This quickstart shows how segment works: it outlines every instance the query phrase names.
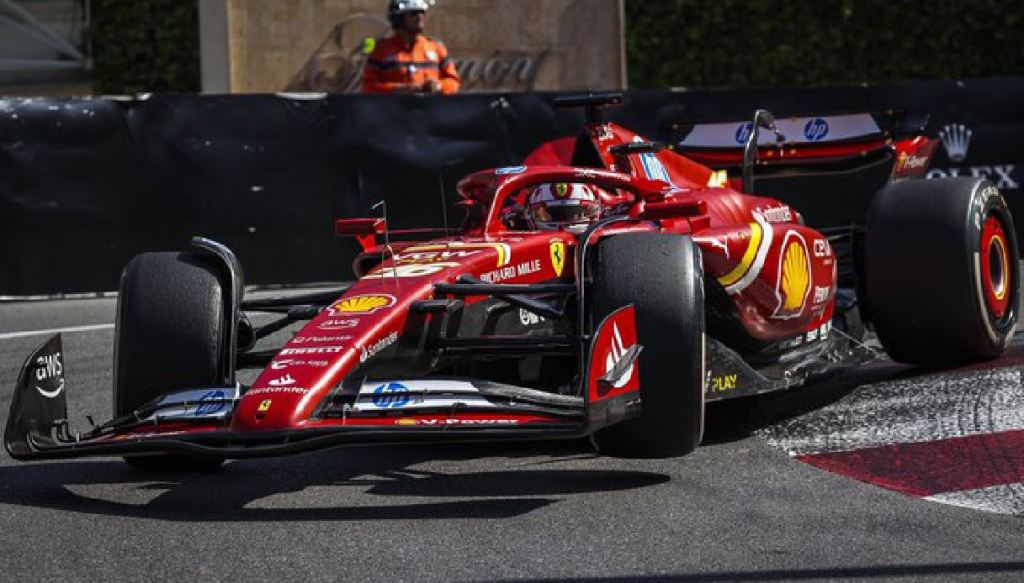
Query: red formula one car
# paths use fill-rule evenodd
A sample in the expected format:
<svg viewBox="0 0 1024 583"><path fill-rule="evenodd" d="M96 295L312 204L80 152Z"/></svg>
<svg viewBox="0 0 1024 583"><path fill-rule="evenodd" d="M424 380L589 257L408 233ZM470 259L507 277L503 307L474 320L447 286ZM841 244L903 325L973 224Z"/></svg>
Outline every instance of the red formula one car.
<svg viewBox="0 0 1024 583"><path fill-rule="evenodd" d="M731 188L729 177L598 118L598 109L616 98L590 95L565 101L591 110L572 158L590 165L505 167L471 174L458 184L465 219L457 235L399 243L383 218L339 219L336 233L357 238L365 251L354 262L358 280L343 290L282 299L244 300L242 270L228 248L199 238L190 252L142 254L124 271L118 303L113 419L80 434L68 430L59 336L40 347L23 367L5 434L5 446L16 460L116 454L144 467L173 463L217 464L226 458L278 455L350 443L592 437L600 451L614 455L652 457L686 455L701 441L705 402L795 386L861 357L850 346L847 320L854 304L893 359L913 363L979 360L999 356L1017 324L1018 254L1011 217L998 190L984 179L895 181L876 195L865 230L853 244L854 289L837 289L838 258L830 241L786 204ZM256 341L297 321L307 322L282 348L254 350ZM773 131L771 115L758 111L742 168L746 184L760 131ZM280 313L271 324L253 327L245 312ZM236 370L257 367L263 370L249 387L237 382Z"/></svg>

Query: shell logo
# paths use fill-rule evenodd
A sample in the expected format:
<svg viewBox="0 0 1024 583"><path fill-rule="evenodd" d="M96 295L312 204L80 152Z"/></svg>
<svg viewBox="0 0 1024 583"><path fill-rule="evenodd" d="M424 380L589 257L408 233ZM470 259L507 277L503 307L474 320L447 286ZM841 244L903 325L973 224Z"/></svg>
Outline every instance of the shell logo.
<svg viewBox="0 0 1024 583"><path fill-rule="evenodd" d="M810 288L810 263L806 244L801 236L792 232L787 238L787 242L784 246L781 256L778 288L779 304L772 318L788 319L799 316L803 310Z"/></svg>
<svg viewBox="0 0 1024 583"><path fill-rule="evenodd" d="M350 314L371 314L379 309L393 305L396 301L394 296L382 294L383 295L361 295L344 298L331 305L328 309L331 315Z"/></svg>

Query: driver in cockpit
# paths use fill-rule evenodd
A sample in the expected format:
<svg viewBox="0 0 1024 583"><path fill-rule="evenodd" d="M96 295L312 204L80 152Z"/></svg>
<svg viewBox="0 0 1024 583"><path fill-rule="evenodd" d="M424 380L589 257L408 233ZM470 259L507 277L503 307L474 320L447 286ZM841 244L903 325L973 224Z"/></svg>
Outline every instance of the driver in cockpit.
<svg viewBox="0 0 1024 583"><path fill-rule="evenodd" d="M596 186L578 183L544 183L530 188L523 209L526 227L533 230L563 230L575 233L581 233L592 223L600 219L603 213L602 198L603 192Z"/></svg>

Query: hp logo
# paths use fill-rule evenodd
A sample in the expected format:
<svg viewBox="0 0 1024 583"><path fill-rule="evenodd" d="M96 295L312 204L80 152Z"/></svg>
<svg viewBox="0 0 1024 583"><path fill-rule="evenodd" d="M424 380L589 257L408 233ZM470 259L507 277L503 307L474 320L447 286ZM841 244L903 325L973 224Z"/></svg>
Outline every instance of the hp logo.
<svg viewBox="0 0 1024 583"><path fill-rule="evenodd" d="M205 393L199 398L194 414L197 416L211 415L219 412L225 408L225 404L223 401L226 393L222 390L213 390Z"/></svg>
<svg viewBox="0 0 1024 583"><path fill-rule="evenodd" d="M742 144L746 142L752 132L753 126L752 122L748 122L737 127L735 134L735 140L738 144Z"/></svg>
<svg viewBox="0 0 1024 583"><path fill-rule="evenodd" d="M805 138L809 141L819 141L825 138L829 131L829 126L826 120L819 118L814 118L807 122L804 128L804 132Z"/></svg>
<svg viewBox="0 0 1024 583"><path fill-rule="evenodd" d="M379 386L374 390L374 394L372 400L374 405L381 408L401 408L408 404L411 400L409 391L407 387L399 383L390 382Z"/></svg>

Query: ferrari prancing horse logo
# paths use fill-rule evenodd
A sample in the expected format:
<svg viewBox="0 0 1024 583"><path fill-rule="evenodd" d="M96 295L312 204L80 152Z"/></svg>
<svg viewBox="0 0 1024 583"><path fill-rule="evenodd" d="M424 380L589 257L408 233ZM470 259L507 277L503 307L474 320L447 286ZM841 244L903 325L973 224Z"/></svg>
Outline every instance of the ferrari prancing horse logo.
<svg viewBox="0 0 1024 583"><path fill-rule="evenodd" d="M550 255L552 266L557 276L560 277L563 272L565 264L565 243L561 240L552 240L549 245L550 251Z"/></svg>

